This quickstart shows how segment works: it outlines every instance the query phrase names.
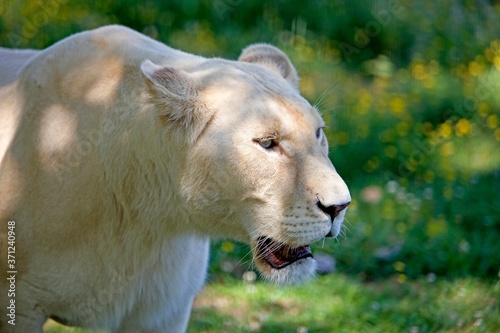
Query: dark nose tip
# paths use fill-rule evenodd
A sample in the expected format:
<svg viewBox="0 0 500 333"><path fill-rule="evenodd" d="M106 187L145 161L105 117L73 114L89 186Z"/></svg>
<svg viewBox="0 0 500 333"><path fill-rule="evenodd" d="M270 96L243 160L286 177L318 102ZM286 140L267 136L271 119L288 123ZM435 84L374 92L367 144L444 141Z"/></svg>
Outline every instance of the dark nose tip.
<svg viewBox="0 0 500 333"><path fill-rule="evenodd" d="M351 203L349 202L338 205L332 205L327 207L323 205L319 200L317 204L317 205L322 211L330 216L333 223L333 219L344 209ZM332 230L330 230L326 236L325 234L325 237L330 238L334 236Z"/></svg>
<svg viewBox="0 0 500 333"><path fill-rule="evenodd" d="M317 204L317 205L322 211L330 216L332 220L336 217L339 216L337 215L351 203L349 202L338 205L324 206L319 200Z"/></svg>

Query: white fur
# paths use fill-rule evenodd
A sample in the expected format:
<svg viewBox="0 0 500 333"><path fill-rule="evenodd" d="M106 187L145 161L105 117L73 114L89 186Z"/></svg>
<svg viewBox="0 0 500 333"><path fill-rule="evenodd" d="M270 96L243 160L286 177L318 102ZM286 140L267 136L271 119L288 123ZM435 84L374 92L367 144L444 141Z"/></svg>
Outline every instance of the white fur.
<svg viewBox="0 0 500 333"><path fill-rule="evenodd" d="M16 221L17 277L16 302L17 320L15 328L7 323L5 315L0 318L0 332L40 332L43 323L50 315L74 325L107 329L113 332L185 332L193 299L204 283L208 258L208 238L214 236L229 237L255 245L258 236L266 236L293 246L305 245L322 238L331 228L331 218L317 208L317 199L325 206L350 202L349 191L327 158L327 141L314 135L323 124L319 115L298 93L296 72L286 56L274 47L259 45L245 49L239 61L207 59L177 51L124 27L110 26L72 36L43 51L0 51L0 222ZM257 257L256 265L265 277L279 283L303 282L314 274L315 264L313 259L301 260L281 270L272 269ZM6 307L6 228L1 228L1 308ZM272 133L279 142L279 149L265 150L258 143L258 138ZM334 232L338 234L343 214L334 220Z"/></svg>

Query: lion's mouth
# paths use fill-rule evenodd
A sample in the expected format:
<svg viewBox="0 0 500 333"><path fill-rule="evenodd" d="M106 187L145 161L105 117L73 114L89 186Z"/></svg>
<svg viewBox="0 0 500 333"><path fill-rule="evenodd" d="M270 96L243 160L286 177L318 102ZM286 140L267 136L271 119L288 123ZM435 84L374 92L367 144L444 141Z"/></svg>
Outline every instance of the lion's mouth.
<svg viewBox="0 0 500 333"><path fill-rule="evenodd" d="M312 254L309 245L294 247L275 241L267 237L258 237L256 250L257 254L257 258L261 259L266 262L272 267L276 269L281 269L299 260L312 257Z"/></svg>

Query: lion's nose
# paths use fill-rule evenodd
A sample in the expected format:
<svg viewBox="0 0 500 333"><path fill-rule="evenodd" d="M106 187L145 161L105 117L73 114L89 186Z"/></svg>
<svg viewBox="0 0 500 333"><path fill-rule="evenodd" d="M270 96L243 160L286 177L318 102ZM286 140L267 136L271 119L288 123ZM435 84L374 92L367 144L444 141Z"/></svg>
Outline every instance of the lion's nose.
<svg viewBox="0 0 500 333"><path fill-rule="evenodd" d="M351 203L349 202L338 205L324 206L319 200L317 204L317 205L323 212L331 217L332 222L335 217L344 209ZM330 230L325 236L325 237L330 238L334 236L332 230Z"/></svg>
<svg viewBox="0 0 500 333"><path fill-rule="evenodd" d="M317 206L326 214L330 216L332 220L343 210L351 203L349 202L338 205L325 206L319 201L318 200Z"/></svg>

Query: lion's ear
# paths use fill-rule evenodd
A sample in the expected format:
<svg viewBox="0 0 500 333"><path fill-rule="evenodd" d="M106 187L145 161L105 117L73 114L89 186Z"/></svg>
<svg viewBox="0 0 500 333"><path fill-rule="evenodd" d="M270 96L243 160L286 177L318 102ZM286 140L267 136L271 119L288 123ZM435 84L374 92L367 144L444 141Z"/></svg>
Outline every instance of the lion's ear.
<svg viewBox="0 0 500 333"><path fill-rule="evenodd" d="M197 119L196 111L195 88L192 79L188 73L182 70L170 67L160 66L155 64L149 60L145 60L141 65L141 70L148 82L151 92L151 96L158 108L159 116L164 124L175 124L176 127L180 127L188 128L192 127Z"/></svg>
<svg viewBox="0 0 500 333"><path fill-rule="evenodd" d="M238 60L248 62L259 64L277 72L291 84L294 88L298 89L298 85L299 79L296 71L286 54L274 46L267 44L254 44L244 48Z"/></svg>
<svg viewBox="0 0 500 333"><path fill-rule="evenodd" d="M189 75L189 74L179 69L175 69L171 67L163 67L155 64L149 60L145 60L141 65L142 72L160 94L166 97L171 97L182 100L188 98L192 95L193 89Z"/></svg>

